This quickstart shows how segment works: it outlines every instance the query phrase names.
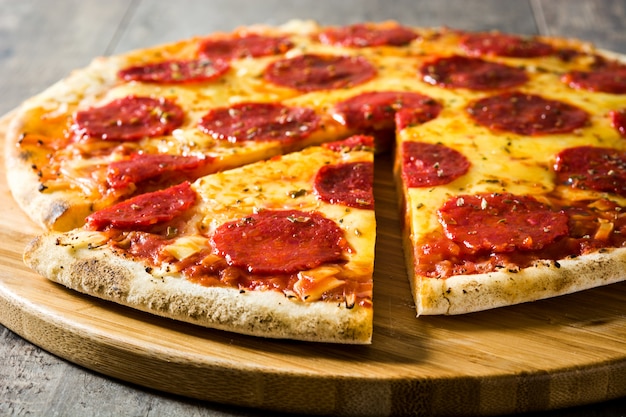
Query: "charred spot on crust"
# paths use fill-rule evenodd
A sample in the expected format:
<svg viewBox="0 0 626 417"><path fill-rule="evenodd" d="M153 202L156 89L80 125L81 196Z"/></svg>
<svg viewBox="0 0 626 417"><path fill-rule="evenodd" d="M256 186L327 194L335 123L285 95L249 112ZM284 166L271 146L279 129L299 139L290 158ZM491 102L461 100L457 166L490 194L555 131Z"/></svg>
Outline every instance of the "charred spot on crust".
<svg viewBox="0 0 626 417"><path fill-rule="evenodd" d="M27 162L33 160L33 152L24 150L21 151L17 153L17 157L20 161Z"/></svg>
<svg viewBox="0 0 626 417"><path fill-rule="evenodd" d="M123 268L101 262L97 259L89 259L76 262L71 269L71 273L75 276L80 277L79 285L89 293L97 294L107 298L118 299L124 298L128 295L129 289L129 272Z"/></svg>

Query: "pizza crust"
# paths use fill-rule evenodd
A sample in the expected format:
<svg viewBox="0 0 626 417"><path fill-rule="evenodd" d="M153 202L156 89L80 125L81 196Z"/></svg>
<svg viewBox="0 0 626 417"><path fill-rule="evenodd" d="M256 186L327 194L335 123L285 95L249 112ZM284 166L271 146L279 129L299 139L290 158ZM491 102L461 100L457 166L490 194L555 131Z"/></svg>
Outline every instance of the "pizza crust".
<svg viewBox="0 0 626 417"><path fill-rule="evenodd" d="M373 313L371 308L355 306L351 309L342 304L323 302L302 302L289 299L281 293L270 291L241 291L235 288L206 287L192 283L178 275L159 276L149 273L141 262L119 256L107 246L95 247L89 244L89 232L74 231L67 235L51 233L38 237L31 242L25 251L24 258L27 265L40 274L56 282L79 292L157 315L202 326L251 335L271 338L351 344L366 344L371 342Z"/></svg>
<svg viewBox="0 0 626 417"><path fill-rule="evenodd" d="M19 144L24 134L29 132L30 126L37 125L37 119L43 116L47 118L61 117L72 112L78 105L89 106L104 94L115 82L115 69L124 58L118 57L101 57L93 60L87 67L74 71L67 77L60 80L45 90L22 103L10 116L5 137L5 161L7 169L6 177L11 193L22 210L34 221L46 230L66 231L78 227L84 223L84 218L93 211L92 202L82 193L69 188L52 192L42 190L42 184L37 172L37 157L29 152L22 150Z"/></svg>
<svg viewBox="0 0 626 417"><path fill-rule="evenodd" d="M77 195L70 192L55 192L52 198L41 189L41 184L36 172L31 166L29 154L20 152L14 139L19 136L21 131L21 118L16 118L11 121L8 129L5 154L5 162L7 169L6 178L13 197L23 211L29 214L30 218L45 230L70 230L84 224L84 218L92 212L90 202L77 200Z"/></svg>
<svg viewBox="0 0 626 417"><path fill-rule="evenodd" d="M538 261L535 265L515 272L506 270L483 274L453 276L445 279L422 278L418 288L414 289L418 315L435 315L442 314L451 315L462 314L550 298L622 281L626 279L626 247L616 249L607 249L570 259L556 261Z"/></svg>

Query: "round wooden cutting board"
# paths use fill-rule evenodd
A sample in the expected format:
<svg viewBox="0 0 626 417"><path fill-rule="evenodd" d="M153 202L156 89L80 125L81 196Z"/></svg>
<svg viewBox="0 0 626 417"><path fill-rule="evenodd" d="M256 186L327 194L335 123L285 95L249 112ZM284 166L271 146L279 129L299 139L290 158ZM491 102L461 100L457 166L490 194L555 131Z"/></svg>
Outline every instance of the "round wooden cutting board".
<svg viewBox="0 0 626 417"><path fill-rule="evenodd" d="M176 394L228 404L283 411L335 415L486 415L549 409L602 401L626 395L626 282L544 301L460 316L416 318L405 271L390 156L377 159L375 187L378 225L374 295L375 315L373 344L366 346L347 346L261 339L202 328L164 319L72 292L33 273L22 264L22 249L40 229L27 219L13 201L4 179L0 183L0 322L14 332L51 353L111 377ZM8 117L0 121L0 135L4 138ZM5 178L5 164L0 164L0 177Z"/></svg>

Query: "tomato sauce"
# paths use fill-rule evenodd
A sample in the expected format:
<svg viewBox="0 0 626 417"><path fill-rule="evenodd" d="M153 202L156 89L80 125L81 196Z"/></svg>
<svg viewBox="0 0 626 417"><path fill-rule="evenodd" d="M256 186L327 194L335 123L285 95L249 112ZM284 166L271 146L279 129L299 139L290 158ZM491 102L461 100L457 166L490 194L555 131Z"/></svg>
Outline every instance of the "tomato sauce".
<svg viewBox="0 0 626 417"><path fill-rule="evenodd" d="M556 239L539 250L518 250L503 252L485 251L473 252L445 236L442 230L428 235L415 249L416 263L416 274L436 278L445 278L455 275L485 273L501 270L515 272L543 260L554 261L557 266L559 260L572 258L606 248L618 248L626 246L626 215L620 205L603 199L592 201L566 202L554 197L550 199L552 210L565 212L569 219L569 233ZM480 225L476 226L477 233L481 232Z"/></svg>

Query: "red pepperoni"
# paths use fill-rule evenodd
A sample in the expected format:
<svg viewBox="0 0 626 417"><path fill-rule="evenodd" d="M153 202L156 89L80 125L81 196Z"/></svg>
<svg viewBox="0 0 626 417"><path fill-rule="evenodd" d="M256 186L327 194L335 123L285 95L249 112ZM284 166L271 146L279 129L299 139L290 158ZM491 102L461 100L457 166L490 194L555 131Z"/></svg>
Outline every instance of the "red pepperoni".
<svg viewBox="0 0 626 417"><path fill-rule="evenodd" d="M494 62L486 61L480 58L458 56L442 57L423 65L420 70L424 81L430 84L450 88L465 88L473 90L484 90L510 88L518 86L528 81L528 76L523 68L517 68Z"/></svg>
<svg viewBox="0 0 626 417"><path fill-rule="evenodd" d="M168 178L172 177L176 182L180 182L185 179L193 180L203 174L202 169L213 160L209 157L201 158L189 156L160 154L133 154L130 159L117 161L110 164L107 169L107 181L110 186L115 189L120 189L146 181L156 179L167 182Z"/></svg>
<svg viewBox="0 0 626 417"><path fill-rule="evenodd" d="M349 152L353 150L372 149L374 145L374 139L372 136L360 135L355 135L343 140L327 143L322 144L322 147L332 150L336 152Z"/></svg>
<svg viewBox="0 0 626 417"><path fill-rule="evenodd" d="M394 46L402 46L407 44L418 37L417 33L407 27L396 25L386 27L362 24L355 24L347 26L327 29L318 35L319 41L325 44L338 46L353 47L360 47L381 46L385 45Z"/></svg>
<svg viewBox="0 0 626 417"><path fill-rule="evenodd" d="M497 253L519 251L539 250L559 238L569 233L568 216L562 211L556 212L530 196L518 196L510 194L481 194L456 196L450 199L439 209L438 214L446 236L455 242L463 245L470 253L487 252Z"/></svg>
<svg viewBox="0 0 626 417"><path fill-rule="evenodd" d="M610 111L609 115L611 122L612 126L619 132L622 137L626 137L626 109L622 109L618 110Z"/></svg>
<svg viewBox="0 0 626 417"><path fill-rule="evenodd" d="M205 39L200 45L198 52L201 57L216 60L222 60L229 61L235 59L248 58L272 55L282 54L293 47L293 43L286 37L276 36L270 36L255 34L249 34L245 35L222 38Z"/></svg>
<svg viewBox="0 0 626 417"><path fill-rule="evenodd" d="M626 94L626 65L621 65L616 64L604 66L590 71L572 71L562 76L562 81L573 89L584 89L596 92L601 92L613 94Z"/></svg>
<svg viewBox="0 0 626 417"><path fill-rule="evenodd" d="M540 96L515 92L510 92L484 98L473 103L467 108L468 112L477 123L496 131L506 131L522 135L539 135L571 132L586 125L589 117L585 111L574 106L559 101L546 99Z"/></svg>
<svg viewBox="0 0 626 417"><path fill-rule="evenodd" d="M245 269L252 274L292 274L328 263L345 263L344 252L350 250L342 231L335 222L315 212L304 212L296 210L264 210L244 218L224 224L217 229L212 239L217 253L224 257L229 265Z"/></svg>
<svg viewBox="0 0 626 417"><path fill-rule="evenodd" d="M471 165L469 161L464 155L457 151L444 145L419 142L404 142L402 145L402 160L401 175L406 187L428 187L447 184L455 180L465 174Z"/></svg>
<svg viewBox="0 0 626 417"><path fill-rule="evenodd" d="M168 134L182 124L184 119L184 111L178 105L164 98L158 99L146 97L129 96L113 101L103 106L91 108L76 113L72 129L78 137L87 137L104 140L121 141L135 141L147 137L155 137Z"/></svg>
<svg viewBox="0 0 626 417"><path fill-rule="evenodd" d="M180 61L168 61L129 67L118 72L118 77L125 81L137 81L155 83L169 83L178 84L204 82L213 80L219 77L229 70L230 66L226 61L218 60L198 59L200 60Z"/></svg>
<svg viewBox="0 0 626 417"><path fill-rule="evenodd" d="M387 91L383 92L369 92L363 93L336 104L332 116L341 123L352 129L391 129L394 125L394 115L402 109L405 118L410 118L414 125L424 123L438 116L442 106L436 101L429 97L422 94L411 92L402 92Z"/></svg>
<svg viewBox="0 0 626 417"><path fill-rule="evenodd" d="M197 195L187 181L178 185L162 190L141 195L96 212L86 218L87 227L93 230L102 230L110 228L136 230L145 229L158 224L170 221L184 213L195 203Z"/></svg>
<svg viewBox="0 0 626 417"><path fill-rule="evenodd" d="M362 56L339 56L306 54L292 58L279 60L269 65L266 69L264 75L265 80L278 85L295 89L304 92L345 88L354 86L365 82L373 78L376 74L376 68Z"/></svg>
<svg viewBox="0 0 626 417"><path fill-rule="evenodd" d="M558 183L570 185L575 188L588 189L605 192L609 192L626 197L626 153L617 149L587 146L568 148L557 155L554 168L557 175L556 179Z"/></svg>
<svg viewBox="0 0 626 417"><path fill-rule="evenodd" d="M313 110L299 107L289 107L274 103L240 103L231 107L214 109L208 112L199 122L199 129L219 140L227 140L234 143L246 141L262 141L279 140L285 143L291 143L309 136L319 125L320 118Z"/></svg>
<svg viewBox="0 0 626 417"><path fill-rule="evenodd" d="M323 166L317 173L314 179L314 189L319 198L323 201L333 204L341 204L350 207L366 209L374 209L373 180L374 171L372 162L355 162L341 164Z"/></svg>
<svg viewBox="0 0 626 417"><path fill-rule="evenodd" d="M427 121L433 119L429 116L433 113L425 113L418 110L406 109L401 109L396 112L394 119L396 131L402 130L409 127L421 125ZM395 132L391 132L390 142L393 143L395 139Z"/></svg>
<svg viewBox="0 0 626 417"><path fill-rule="evenodd" d="M523 37L515 35L496 32L486 33L482 32L466 34L460 41L462 48L468 53L472 55L490 55L512 57L538 57L550 55L554 53L554 49L551 45L533 38Z"/></svg>

